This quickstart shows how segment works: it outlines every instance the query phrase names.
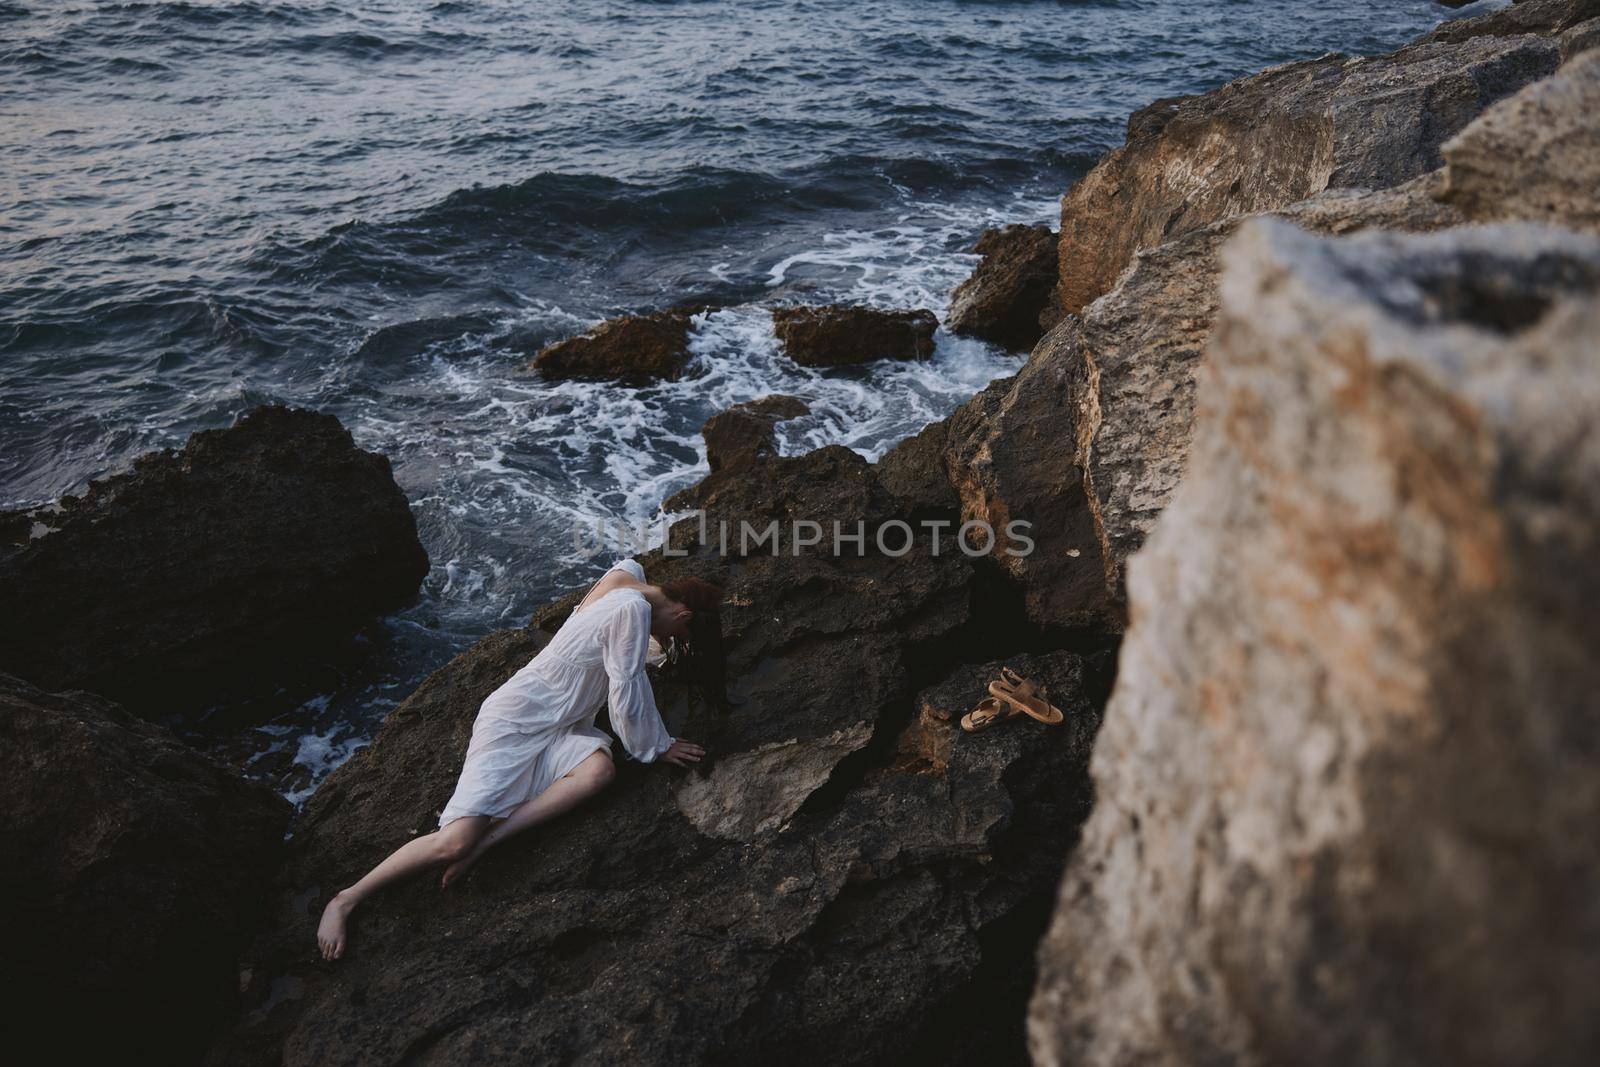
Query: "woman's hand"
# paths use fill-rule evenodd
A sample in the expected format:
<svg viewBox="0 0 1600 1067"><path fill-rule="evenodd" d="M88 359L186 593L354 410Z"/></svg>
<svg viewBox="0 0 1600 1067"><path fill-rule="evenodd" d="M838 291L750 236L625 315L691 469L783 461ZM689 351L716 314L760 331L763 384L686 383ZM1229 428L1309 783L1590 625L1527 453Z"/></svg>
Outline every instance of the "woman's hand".
<svg viewBox="0 0 1600 1067"><path fill-rule="evenodd" d="M694 743L680 739L674 741L667 751L658 758L679 766L688 766L699 762L705 755L705 749Z"/></svg>

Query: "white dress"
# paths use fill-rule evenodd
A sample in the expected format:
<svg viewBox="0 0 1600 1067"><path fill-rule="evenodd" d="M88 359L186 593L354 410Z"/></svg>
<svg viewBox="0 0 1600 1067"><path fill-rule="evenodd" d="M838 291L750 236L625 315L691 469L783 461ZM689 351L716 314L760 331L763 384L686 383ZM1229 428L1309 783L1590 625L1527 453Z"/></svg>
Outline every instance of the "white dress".
<svg viewBox="0 0 1600 1067"><path fill-rule="evenodd" d="M441 827L464 816L484 815L501 819L563 777L592 753L611 746L609 737L594 724L602 702L608 706L611 725L629 753L643 762L652 762L673 744L657 709L645 668L650 650L651 606L641 591L620 587L605 594L571 615L543 650L481 703L457 788L439 818ZM613 564L643 582L644 569L631 559Z"/></svg>

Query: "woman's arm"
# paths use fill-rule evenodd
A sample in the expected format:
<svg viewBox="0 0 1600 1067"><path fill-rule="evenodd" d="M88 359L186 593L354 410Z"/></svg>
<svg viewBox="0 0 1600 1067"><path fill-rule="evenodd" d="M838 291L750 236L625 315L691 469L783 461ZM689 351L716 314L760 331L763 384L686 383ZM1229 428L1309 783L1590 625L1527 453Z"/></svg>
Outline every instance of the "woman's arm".
<svg viewBox="0 0 1600 1067"><path fill-rule="evenodd" d="M673 750L679 744L667 731L657 708L645 667L649 638L650 606L640 598L626 597L620 599L613 616L602 625L600 634L603 645L603 663L609 680L608 705L611 724L627 751L642 762L650 763L671 753L671 762L679 763L687 753Z"/></svg>

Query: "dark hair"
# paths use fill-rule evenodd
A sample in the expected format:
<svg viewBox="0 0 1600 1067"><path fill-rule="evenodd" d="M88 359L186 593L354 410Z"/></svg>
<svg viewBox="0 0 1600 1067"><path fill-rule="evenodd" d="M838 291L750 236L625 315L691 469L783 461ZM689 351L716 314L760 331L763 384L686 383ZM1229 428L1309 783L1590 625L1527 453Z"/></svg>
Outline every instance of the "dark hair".
<svg viewBox="0 0 1600 1067"><path fill-rule="evenodd" d="M711 705L722 711L732 706L726 694L726 664L721 628L720 606L725 595L721 587L701 579L691 577L663 583L660 587L667 597L691 609L687 642L672 670L673 676L694 685Z"/></svg>

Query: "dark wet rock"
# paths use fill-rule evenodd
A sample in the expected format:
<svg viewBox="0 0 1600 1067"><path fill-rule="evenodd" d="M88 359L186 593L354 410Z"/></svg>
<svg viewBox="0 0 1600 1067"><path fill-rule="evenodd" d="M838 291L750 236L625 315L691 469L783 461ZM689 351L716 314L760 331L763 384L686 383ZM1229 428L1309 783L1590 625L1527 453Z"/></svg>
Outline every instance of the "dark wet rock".
<svg viewBox="0 0 1600 1067"><path fill-rule="evenodd" d="M524 366L552 379L610 380L632 385L679 378L691 358L687 347L692 319L689 311L674 309L646 315L617 317L603 322L585 334L549 345Z"/></svg>
<svg viewBox="0 0 1600 1067"><path fill-rule="evenodd" d="M754 400L735 405L711 417L704 425L701 432L706 444L708 464L712 472L741 469L760 459L777 455L776 424L805 414L811 409L799 398L782 394L771 394Z"/></svg>
<svg viewBox="0 0 1600 1067"><path fill-rule="evenodd" d="M693 772L623 763L615 784L591 805L488 857L465 884L443 894L426 879L382 895L358 919L349 956L334 970L316 962L311 931L323 901L410 835L428 831L452 789L478 704L543 644L542 630L497 633L434 674L312 798L295 835L273 929L252 954L254 1013L212 1052L215 1063L370 1063L411 1061L744 1062L757 1055L782 1062L868 1062L916 1048L931 1062L959 1062L965 1049L1021 1057L1021 1004L1032 951L1063 856L1088 808L1083 776L1105 662L1061 652L1012 662L1051 685L1070 722L1056 731L1026 722L980 737L955 736L954 718L979 699L995 665L963 668L930 692L917 693L966 657L981 657L987 621L974 617L973 565L958 553L933 554L925 536L899 557L877 549L871 534L903 510L857 453L836 446L795 457L768 457L735 477L709 476L703 497L710 544L691 521L673 528L671 547L643 557L652 582L692 574L723 583L733 710L711 709L669 677L656 678L657 698L672 732L705 743L713 756ZM795 556L787 524L798 518L866 532L861 552L807 545ZM740 543L736 525L726 554L716 547L720 522L782 523L780 550ZM990 1004L976 1019L954 1008ZM560 608L540 621L559 626Z"/></svg>
<svg viewBox="0 0 1600 1067"><path fill-rule="evenodd" d="M383 456L356 449L350 435L332 415L274 406L248 411L232 428L197 432L183 448L141 456L130 471L93 482L83 493L46 508L0 516L0 603L0 666L46 689L85 688L117 700L138 714L164 718L262 688L277 689L310 659L343 642L376 616L412 600L429 568L410 509Z"/></svg>
<svg viewBox="0 0 1600 1067"><path fill-rule="evenodd" d="M1513 33L1504 21L1469 27L1481 20L1464 20L1387 56L1353 60L1334 55L1274 68L1198 96L1158 102L1130 119L1127 143L1107 156L1063 197L1056 314L1077 314L1113 287L1136 253L1232 216L1279 209L1328 189L1393 187L1441 166L1440 146L1489 105L1556 69L1561 49L1552 34L1572 24L1565 19L1587 3L1532 3Z"/></svg>
<svg viewBox="0 0 1600 1067"><path fill-rule="evenodd" d="M960 498L952 485L946 466L945 454L948 442L949 421L940 419L891 448L874 465L879 482L899 499L914 514L935 516L956 514L960 507Z"/></svg>
<svg viewBox="0 0 1600 1067"><path fill-rule="evenodd" d="M880 359L916 360L929 358L934 350L934 334L939 322L930 310L905 311L840 305L780 307L773 310L774 330L789 358L802 365L823 367L862 363Z"/></svg>
<svg viewBox="0 0 1600 1067"><path fill-rule="evenodd" d="M1097 805L1063 883L1029 1023L1038 1064L1344 1063L1589 1064L1600 1054L1600 1024L1588 997L1600 959L1600 672L1592 649L1600 587L1600 453L1591 445L1597 395L1593 339L1600 334L1600 241L1527 225L1468 228L1426 236L1314 237L1277 222L1252 222L1227 245L1218 319L1187 477L1128 570L1133 619L1093 764Z"/></svg>
<svg viewBox="0 0 1600 1067"><path fill-rule="evenodd" d="M263 892L278 862L290 806L266 788L246 781L185 746L165 730L132 717L107 700L83 692L47 693L0 673L0 746L5 766L0 782L0 883L9 927L1 992L8 1015L19 1022L9 1033L8 1052L22 1063L46 1056L53 1062L192 1062L235 1009L239 980L238 953L260 926Z"/></svg>
<svg viewBox="0 0 1600 1067"><path fill-rule="evenodd" d="M985 231L972 250L984 257L971 276L953 291L945 325L954 333L974 336L1016 351L1029 351L1041 336L1040 315L1058 280L1057 236L1049 227L1017 224Z"/></svg>

